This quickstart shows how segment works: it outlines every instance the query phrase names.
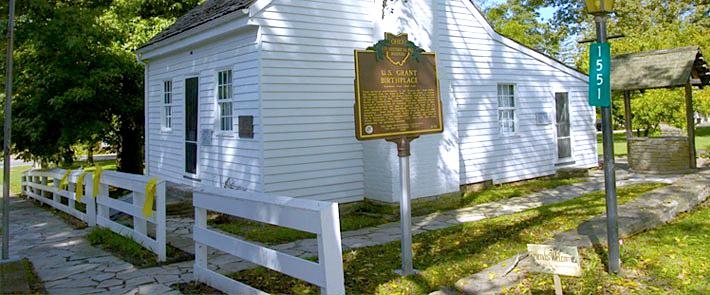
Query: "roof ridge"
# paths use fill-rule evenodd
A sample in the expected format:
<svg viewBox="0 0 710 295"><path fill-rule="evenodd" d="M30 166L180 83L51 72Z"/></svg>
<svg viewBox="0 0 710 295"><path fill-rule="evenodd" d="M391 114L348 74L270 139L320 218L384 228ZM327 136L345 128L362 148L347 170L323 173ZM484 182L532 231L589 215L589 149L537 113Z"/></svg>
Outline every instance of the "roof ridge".
<svg viewBox="0 0 710 295"><path fill-rule="evenodd" d="M614 58L620 58L641 57L654 55L658 55L674 53L688 51L699 51L700 47L697 45L691 45L687 46L679 47L665 49L655 50L651 50L638 52L634 52L615 55Z"/></svg>
<svg viewBox="0 0 710 295"><path fill-rule="evenodd" d="M148 41L138 48L144 48L151 45L170 38L196 27L220 18L234 12L251 6L256 0L207 0L193 8L184 15L176 19L175 22L154 36Z"/></svg>

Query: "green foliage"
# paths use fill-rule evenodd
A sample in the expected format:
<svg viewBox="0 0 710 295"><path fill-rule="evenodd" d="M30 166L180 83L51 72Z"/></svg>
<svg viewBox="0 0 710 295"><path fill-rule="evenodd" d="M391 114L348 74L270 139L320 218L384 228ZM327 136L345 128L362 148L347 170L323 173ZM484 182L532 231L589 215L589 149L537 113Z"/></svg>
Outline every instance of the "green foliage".
<svg viewBox="0 0 710 295"><path fill-rule="evenodd" d="M689 0L674 1L654 0L649 1L629 0L617 0L615 7L616 14L609 21L609 35L624 34L624 38L611 40L613 55L694 45L699 46L706 55L710 54L710 4L706 2ZM649 135L657 132L659 123L664 122L680 128L685 128L685 95L683 87L676 89L649 90L644 93L636 92L632 94L632 122L635 129L648 130ZM695 111L705 114L710 114L710 92L707 88L702 90L694 89L694 101ZM616 93L614 97L615 120L623 123L623 98L621 93ZM588 69L588 44L582 44L578 48L582 53L577 60L577 66L584 70ZM582 34L588 38L595 36L591 18L588 18Z"/></svg>
<svg viewBox="0 0 710 295"><path fill-rule="evenodd" d="M37 160L43 162L70 163L74 155L72 148L77 145L93 145L101 141L109 143L119 155L119 170L142 174L143 94L143 68L136 60L134 50L197 4L198 0L169 1L165 0L31 0L18 2L15 57L17 70L13 106L13 129L19 131L13 134L15 149L22 158ZM6 11L7 2L0 4L1 11Z"/></svg>
<svg viewBox="0 0 710 295"><path fill-rule="evenodd" d="M527 5L526 0L508 0L504 3L490 8L486 11L486 16L495 30L501 34L552 56L558 56L560 52L561 41L568 37L567 31L554 28L550 23L539 20L540 16L536 9L538 7Z"/></svg>

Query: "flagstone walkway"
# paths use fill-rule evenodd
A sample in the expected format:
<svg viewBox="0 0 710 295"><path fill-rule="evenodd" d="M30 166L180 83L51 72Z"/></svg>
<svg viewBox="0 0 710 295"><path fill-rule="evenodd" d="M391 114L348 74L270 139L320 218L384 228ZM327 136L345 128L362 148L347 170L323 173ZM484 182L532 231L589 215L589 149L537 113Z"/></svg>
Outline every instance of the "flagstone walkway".
<svg viewBox="0 0 710 295"><path fill-rule="evenodd" d="M180 294L174 290L169 285L193 280L192 271L192 261L151 268L139 269L102 250L92 246L84 238L89 229L75 230L48 211L35 206L27 200L12 198L11 255L30 258L49 294L88 294L99 293L122 294ZM603 189L602 179L595 175L586 182L560 187L529 195L436 214L413 218L413 230L415 234L502 215L515 213L545 205L572 199L578 196ZM374 227L342 233L343 248L347 249L377 245L399 240L399 223L395 222ZM169 243L188 252L195 252L191 239L192 219L170 217L167 222ZM210 267L221 273L229 273L253 267L250 263L222 253L211 251ZM307 239L271 247L302 258L317 256L317 243L315 239ZM671 183L680 176L645 176L620 172L618 186L647 182L662 182Z"/></svg>

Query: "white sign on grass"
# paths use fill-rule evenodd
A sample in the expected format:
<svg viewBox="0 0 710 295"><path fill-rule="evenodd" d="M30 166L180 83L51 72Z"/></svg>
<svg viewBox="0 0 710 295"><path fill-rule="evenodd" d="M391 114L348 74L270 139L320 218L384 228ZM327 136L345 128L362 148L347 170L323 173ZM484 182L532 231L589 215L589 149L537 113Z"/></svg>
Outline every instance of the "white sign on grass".
<svg viewBox="0 0 710 295"><path fill-rule="evenodd" d="M558 275L572 276L581 277L581 263L577 247L553 245L542 245L528 244L527 246L529 255L542 272Z"/></svg>

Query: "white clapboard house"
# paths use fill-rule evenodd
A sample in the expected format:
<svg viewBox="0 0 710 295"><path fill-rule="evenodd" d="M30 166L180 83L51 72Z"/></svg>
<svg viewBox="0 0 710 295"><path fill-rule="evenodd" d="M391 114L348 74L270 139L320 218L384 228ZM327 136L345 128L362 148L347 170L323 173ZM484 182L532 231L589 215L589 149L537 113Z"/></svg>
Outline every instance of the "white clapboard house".
<svg viewBox="0 0 710 295"><path fill-rule="evenodd" d="M382 39L385 32L409 34L409 38L425 50L437 52L446 130L441 134L423 136L412 143L412 190L415 198L459 191L461 185L486 181L505 183L553 174L561 167L591 167L597 165L594 109L586 104L588 76L555 60L496 33L470 0L419 0L397 1L383 13L382 0L207 0L159 34L138 50L138 57L145 66L146 157L147 173L178 183L196 186L217 186L289 196L346 202L368 198L390 202L397 201L399 183L398 164L395 145L381 140L360 143L355 139L353 114L354 94L354 49L364 49Z"/></svg>

